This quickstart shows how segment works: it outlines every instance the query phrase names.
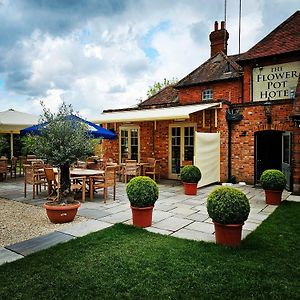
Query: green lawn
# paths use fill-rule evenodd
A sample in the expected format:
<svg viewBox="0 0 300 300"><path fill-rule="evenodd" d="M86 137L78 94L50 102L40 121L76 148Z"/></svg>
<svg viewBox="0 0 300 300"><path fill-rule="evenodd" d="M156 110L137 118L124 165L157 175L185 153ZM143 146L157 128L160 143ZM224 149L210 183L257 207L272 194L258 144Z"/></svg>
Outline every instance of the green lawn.
<svg viewBox="0 0 300 300"><path fill-rule="evenodd" d="M232 299L300 299L300 203L284 202L259 228L245 239L239 249L232 249L208 243L185 240L150 233L145 230L119 224L105 230L68 242L0 267L0 299L122 299Z"/></svg>

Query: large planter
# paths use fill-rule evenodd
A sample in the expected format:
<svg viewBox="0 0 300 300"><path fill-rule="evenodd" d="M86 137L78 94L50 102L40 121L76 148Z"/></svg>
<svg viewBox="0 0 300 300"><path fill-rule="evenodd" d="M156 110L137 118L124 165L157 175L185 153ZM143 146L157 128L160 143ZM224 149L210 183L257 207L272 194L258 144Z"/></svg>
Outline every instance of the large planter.
<svg viewBox="0 0 300 300"><path fill-rule="evenodd" d="M73 221L77 213L77 211L80 206L80 202L78 201L73 201L75 202L71 204L61 205L55 204L52 202L46 202L44 205L45 210L46 208L47 215L51 222L54 223L65 223Z"/></svg>
<svg viewBox="0 0 300 300"><path fill-rule="evenodd" d="M271 190L265 190L265 194L266 204L273 205L280 205L282 196L282 189L281 191Z"/></svg>
<svg viewBox="0 0 300 300"><path fill-rule="evenodd" d="M245 224L221 224L214 221L215 231L215 235L216 243L219 244L227 246L236 247L240 245L242 233L242 226Z"/></svg>
<svg viewBox="0 0 300 300"><path fill-rule="evenodd" d="M143 228L148 227L152 225L152 217L153 207L155 206L140 208L131 206L132 212L132 217L133 225L138 227L142 227Z"/></svg>
<svg viewBox="0 0 300 300"><path fill-rule="evenodd" d="M183 182L184 189L184 193L187 195L197 195L197 183L189 183Z"/></svg>

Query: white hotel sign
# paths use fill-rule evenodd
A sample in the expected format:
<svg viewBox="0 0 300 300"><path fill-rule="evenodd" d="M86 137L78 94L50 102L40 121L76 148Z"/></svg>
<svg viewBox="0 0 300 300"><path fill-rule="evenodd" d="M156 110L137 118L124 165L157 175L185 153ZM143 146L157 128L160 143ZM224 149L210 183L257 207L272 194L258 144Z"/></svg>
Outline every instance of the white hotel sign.
<svg viewBox="0 0 300 300"><path fill-rule="evenodd" d="M277 100L284 99L289 99L294 97L299 76L300 72L300 61L296 61L298 62L293 62L281 64L259 67L253 69L253 101Z"/></svg>

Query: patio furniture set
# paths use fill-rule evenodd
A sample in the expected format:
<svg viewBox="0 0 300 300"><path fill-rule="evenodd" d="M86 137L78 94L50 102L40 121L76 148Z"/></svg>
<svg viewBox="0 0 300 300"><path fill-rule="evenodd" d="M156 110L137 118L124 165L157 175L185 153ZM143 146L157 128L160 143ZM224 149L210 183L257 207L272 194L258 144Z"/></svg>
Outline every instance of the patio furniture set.
<svg viewBox="0 0 300 300"><path fill-rule="evenodd" d="M148 158L146 162L138 162L135 160L127 160L123 163L119 164L114 162L110 159L104 159L96 156L88 158L84 161L79 161L70 167L70 176L71 184L70 189L75 192L76 197L84 203L87 195L93 201L94 195L99 189L103 189L104 199L105 204L108 196L108 188L113 188L113 198L115 201L116 183L117 180L127 183L130 178L141 175L151 177L155 180L160 180L160 168L159 161L153 158ZM26 185L32 185L32 198L34 199L40 193L43 188L48 190L48 200L55 200L59 191L59 169L45 163L34 155L28 155L27 157L13 158L10 164L6 158L0 159L0 174L2 171L6 178L7 173L11 172L11 177L16 178L17 166L18 166L20 174L24 174L24 196L26 199L28 190ZM5 163L1 164L2 160Z"/></svg>

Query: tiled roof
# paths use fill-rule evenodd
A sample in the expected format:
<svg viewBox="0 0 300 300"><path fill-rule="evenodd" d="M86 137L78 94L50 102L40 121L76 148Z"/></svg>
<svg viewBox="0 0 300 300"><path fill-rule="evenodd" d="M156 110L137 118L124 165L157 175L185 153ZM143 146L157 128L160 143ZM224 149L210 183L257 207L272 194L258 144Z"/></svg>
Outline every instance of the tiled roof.
<svg viewBox="0 0 300 300"><path fill-rule="evenodd" d="M241 77L241 68L236 62L238 56L236 55L232 56L228 56L221 51L209 59L188 75L178 82L175 88L179 88L181 87L203 83L216 81L233 79Z"/></svg>
<svg viewBox="0 0 300 300"><path fill-rule="evenodd" d="M292 16L282 23L263 39L241 56L240 60L248 60L263 57L298 51L300 51L300 11L296 11Z"/></svg>
<svg viewBox="0 0 300 300"><path fill-rule="evenodd" d="M171 85L166 87L157 93L146 100L139 104L139 107L152 106L161 105L174 104L178 103L178 91Z"/></svg>

